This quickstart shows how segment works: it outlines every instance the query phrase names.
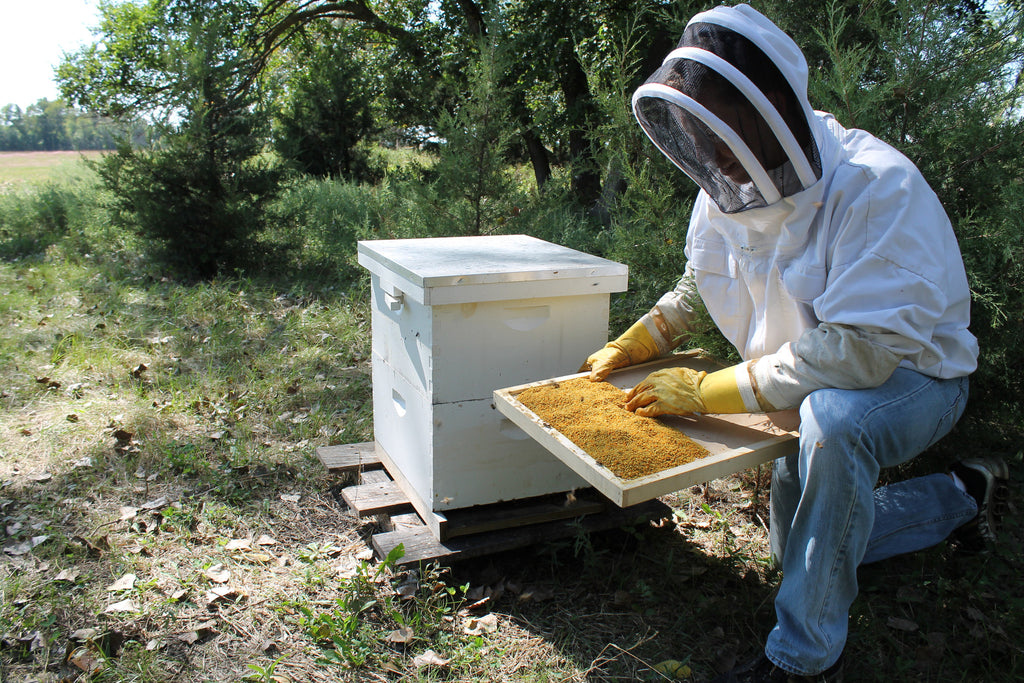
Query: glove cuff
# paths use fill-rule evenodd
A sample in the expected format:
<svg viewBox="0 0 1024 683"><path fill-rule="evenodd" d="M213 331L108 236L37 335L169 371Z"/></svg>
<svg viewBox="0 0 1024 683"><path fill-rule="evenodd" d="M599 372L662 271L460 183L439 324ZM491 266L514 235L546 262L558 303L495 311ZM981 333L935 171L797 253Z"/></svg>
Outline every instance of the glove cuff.
<svg viewBox="0 0 1024 683"><path fill-rule="evenodd" d="M607 343L606 347L616 348L624 353L629 359L629 364L633 365L657 358L660 354L656 342L642 321L638 321L614 341Z"/></svg>
<svg viewBox="0 0 1024 683"><path fill-rule="evenodd" d="M741 392L739 376L742 372L742 379L746 379L747 371L746 364L739 364L707 375L700 384L700 394L707 413L734 413L759 412L757 405L751 407L747 405Z"/></svg>

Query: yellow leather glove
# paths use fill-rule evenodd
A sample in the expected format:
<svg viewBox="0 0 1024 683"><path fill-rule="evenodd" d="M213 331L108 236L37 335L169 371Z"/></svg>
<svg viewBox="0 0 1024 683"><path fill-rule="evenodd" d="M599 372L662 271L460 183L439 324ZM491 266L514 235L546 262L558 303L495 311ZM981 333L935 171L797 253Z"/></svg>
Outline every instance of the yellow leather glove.
<svg viewBox="0 0 1024 683"><path fill-rule="evenodd" d="M680 415L695 413L737 413L748 412L738 388L735 377L735 366L708 374L703 371L697 371L687 368L668 368L656 371L636 385L627 395L626 408L641 416L652 417L665 414Z"/></svg>
<svg viewBox="0 0 1024 683"><path fill-rule="evenodd" d="M587 370L591 371L589 379L593 381L603 381L612 370L644 362L657 357L659 353L656 343L642 322L638 321L614 341L608 343L601 349L590 355L580 369L580 373Z"/></svg>

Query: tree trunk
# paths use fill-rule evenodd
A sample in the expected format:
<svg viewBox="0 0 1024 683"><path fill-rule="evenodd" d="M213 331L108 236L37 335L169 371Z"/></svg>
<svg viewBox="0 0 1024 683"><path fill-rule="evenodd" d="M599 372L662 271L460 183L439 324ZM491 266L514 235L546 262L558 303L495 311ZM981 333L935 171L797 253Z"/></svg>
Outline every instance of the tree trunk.
<svg viewBox="0 0 1024 683"><path fill-rule="evenodd" d="M560 86L565 100L571 126L568 136L569 141L570 161L573 168L571 187L573 195L582 205L592 205L600 195L600 175L597 169L591 143L592 127L595 116L595 107L585 74L571 50L562 55L560 62Z"/></svg>
<svg viewBox="0 0 1024 683"><path fill-rule="evenodd" d="M526 145L533 169L538 192L542 192L546 183L549 179L551 174L549 155L541 140L531 128L527 128L522 132L522 136Z"/></svg>

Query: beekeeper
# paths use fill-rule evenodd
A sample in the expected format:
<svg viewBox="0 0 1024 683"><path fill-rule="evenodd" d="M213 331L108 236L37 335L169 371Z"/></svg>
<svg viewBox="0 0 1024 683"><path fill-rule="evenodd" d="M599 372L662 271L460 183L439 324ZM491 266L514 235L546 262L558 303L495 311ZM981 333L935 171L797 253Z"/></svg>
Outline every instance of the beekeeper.
<svg viewBox="0 0 1024 683"><path fill-rule="evenodd" d="M962 414L979 347L969 328L969 289L957 242L942 205L914 165L899 152L864 131L843 128L830 114L813 111L807 99L807 64L797 45L768 19L746 5L714 8L691 19L678 46L632 98L635 116L656 147L700 186L686 235L686 267L680 282L629 330L586 359L593 381L604 379L612 370L667 354L684 342L699 296L724 336L737 348L744 362L710 374L680 368L655 371L629 392L627 408L643 415L772 411L800 407L799 450L772 465L770 543L784 576L775 602L778 621L756 661L724 675L722 681L839 680L850 606L857 593L857 565L935 544L965 524L979 536L991 535L991 498L1006 465L977 459L957 464L952 475L942 472L874 490L880 469L906 462L946 434Z"/></svg>

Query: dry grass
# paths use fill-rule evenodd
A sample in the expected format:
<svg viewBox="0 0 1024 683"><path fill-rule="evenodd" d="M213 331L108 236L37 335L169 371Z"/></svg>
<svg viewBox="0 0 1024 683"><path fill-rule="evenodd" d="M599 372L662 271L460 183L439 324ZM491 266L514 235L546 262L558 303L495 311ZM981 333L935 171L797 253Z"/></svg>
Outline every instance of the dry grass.
<svg viewBox="0 0 1024 683"><path fill-rule="evenodd" d="M49 180L54 180L79 170L83 159L97 159L104 153L99 151L40 151L38 152L0 152L0 192L13 188Z"/></svg>

